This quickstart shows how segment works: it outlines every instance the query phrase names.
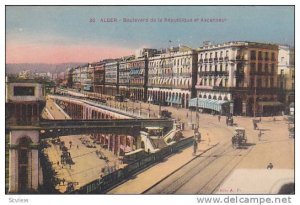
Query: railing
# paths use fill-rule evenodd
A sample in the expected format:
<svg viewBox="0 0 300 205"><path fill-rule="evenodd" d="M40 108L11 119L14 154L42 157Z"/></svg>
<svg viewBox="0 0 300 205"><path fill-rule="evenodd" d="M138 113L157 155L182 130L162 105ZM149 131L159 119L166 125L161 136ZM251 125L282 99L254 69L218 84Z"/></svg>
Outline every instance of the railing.
<svg viewBox="0 0 300 205"><path fill-rule="evenodd" d="M153 164L160 161L164 158L176 152L181 149L192 145L194 138L190 137L169 146L163 148L157 152L150 154L144 158L143 158L132 163L123 168L109 174L101 178L97 179L90 183L81 187L81 188L71 192L66 192L69 194L86 194L105 193L111 188L121 182L127 179L136 173Z"/></svg>

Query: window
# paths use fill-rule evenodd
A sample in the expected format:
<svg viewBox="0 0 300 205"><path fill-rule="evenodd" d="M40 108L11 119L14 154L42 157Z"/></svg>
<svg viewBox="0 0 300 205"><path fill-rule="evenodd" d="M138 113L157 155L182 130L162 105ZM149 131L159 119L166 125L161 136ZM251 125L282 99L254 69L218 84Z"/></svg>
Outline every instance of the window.
<svg viewBox="0 0 300 205"><path fill-rule="evenodd" d="M271 60L274 61L275 61L275 53L273 51L271 55Z"/></svg>
<svg viewBox="0 0 300 205"><path fill-rule="evenodd" d="M271 64L271 74L274 74L275 69L275 65L273 64Z"/></svg>
<svg viewBox="0 0 300 205"><path fill-rule="evenodd" d="M262 60L262 52L260 50L258 53L258 60Z"/></svg>
<svg viewBox="0 0 300 205"><path fill-rule="evenodd" d="M261 73L262 71L262 64L260 63L258 63L258 73Z"/></svg>
<svg viewBox="0 0 300 205"><path fill-rule="evenodd" d="M222 72L222 67L223 67L221 63L220 65L220 72Z"/></svg>
<svg viewBox="0 0 300 205"><path fill-rule="evenodd" d="M17 86L16 86L14 88L14 96L34 96L34 87Z"/></svg>
<svg viewBox="0 0 300 205"><path fill-rule="evenodd" d="M268 61L269 59L269 53L267 52L265 52L265 60Z"/></svg>
<svg viewBox="0 0 300 205"><path fill-rule="evenodd" d="M265 72L268 73L269 71L269 64L265 64Z"/></svg>
<svg viewBox="0 0 300 205"><path fill-rule="evenodd" d="M259 79L257 79L257 88L263 87L262 86L262 81L259 77Z"/></svg>
<svg viewBox="0 0 300 205"><path fill-rule="evenodd" d="M251 63L250 66L250 71L251 73L255 73L256 71L256 63Z"/></svg>
<svg viewBox="0 0 300 205"><path fill-rule="evenodd" d="M272 88L274 83L274 79L272 77L270 80L270 87Z"/></svg>
<svg viewBox="0 0 300 205"><path fill-rule="evenodd" d="M256 51L254 50L253 49L250 53L250 59L252 60L256 60Z"/></svg>

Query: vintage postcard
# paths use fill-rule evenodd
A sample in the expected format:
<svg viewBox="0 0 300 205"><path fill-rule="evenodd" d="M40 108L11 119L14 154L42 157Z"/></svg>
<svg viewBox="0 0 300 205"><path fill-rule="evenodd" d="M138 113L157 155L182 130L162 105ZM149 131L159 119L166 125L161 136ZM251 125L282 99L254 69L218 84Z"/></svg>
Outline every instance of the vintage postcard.
<svg viewBox="0 0 300 205"><path fill-rule="evenodd" d="M5 117L5 191L6 195L21 194L57 194L150 195L170 194L181 195L211 195L215 196L260 194L261 195L295 195L295 187L295 6L289 6L154 6L28 6L6 5L6 11ZM286 196L271 203L284 203L290 199ZM206 203L205 197L199 197L197 203Z"/></svg>

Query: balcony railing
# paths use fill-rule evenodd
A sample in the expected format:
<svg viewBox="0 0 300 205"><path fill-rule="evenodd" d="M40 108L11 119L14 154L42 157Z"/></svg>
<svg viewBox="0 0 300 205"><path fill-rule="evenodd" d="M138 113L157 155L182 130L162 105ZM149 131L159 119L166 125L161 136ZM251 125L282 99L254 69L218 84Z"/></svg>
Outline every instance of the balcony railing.
<svg viewBox="0 0 300 205"><path fill-rule="evenodd" d="M226 71L201 71L200 74L202 76L209 75L213 76L222 75L227 76L230 74Z"/></svg>

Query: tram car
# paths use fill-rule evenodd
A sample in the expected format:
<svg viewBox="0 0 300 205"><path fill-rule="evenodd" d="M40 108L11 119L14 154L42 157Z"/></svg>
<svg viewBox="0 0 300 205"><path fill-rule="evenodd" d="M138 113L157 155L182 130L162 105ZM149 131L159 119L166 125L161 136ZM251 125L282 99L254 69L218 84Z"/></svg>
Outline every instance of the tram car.
<svg viewBox="0 0 300 205"><path fill-rule="evenodd" d="M232 138L232 144L233 148L237 149L238 148L246 144L247 143L246 132L245 134L245 129L240 127L236 127L238 128L235 128L234 134Z"/></svg>

